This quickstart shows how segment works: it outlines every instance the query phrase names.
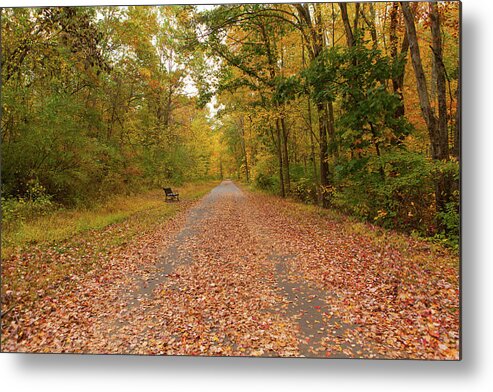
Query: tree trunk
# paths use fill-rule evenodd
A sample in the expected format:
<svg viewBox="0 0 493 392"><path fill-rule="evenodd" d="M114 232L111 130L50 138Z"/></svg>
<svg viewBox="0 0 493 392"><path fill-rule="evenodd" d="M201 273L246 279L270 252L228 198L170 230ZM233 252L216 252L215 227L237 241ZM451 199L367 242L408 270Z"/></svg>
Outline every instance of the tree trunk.
<svg viewBox="0 0 493 392"><path fill-rule="evenodd" d="M354 33L359 29L359 23L360 9L360 5L362 5L358 2L356 2L355 4L354 2L355 8L355 14L353 22L353 35L354 37Z"/></svg>
<svg viewBox="0 0 493 392"><path fill-rule="evenodd" d="M363 8L361 14L366 24L370 30L370 34L372 39L372 48L377 50L378 46L378 40L376 27L375 22L376 15L373 3L369 3L369 7L370 11L369 13L370 15L369 19L365 14L365 3L363 3Z"/></svg>
<svg viewBox="0 0 493 392"><path fill-rule="evenodd" d="M319 180L318 171L316 161L315 147L313 131L312 113L310 97L309 96L307 97L308 117L310 141L311 160L313 164L313 170L315 178L316 183L318 186Z"/></svg>
<svg viewBox="0 0 493 392"><path fill-rule="evenodd" d="M319 133L320 137L319 144L320 176L322 207L328 207L329 201L324 195L329 185L328 143L327 142L327 113L324 102L317 102L317 112L319 127ZM323 47L323 37L321 21L321 14L318 3L313 4L316 20L314 23L311 17L308 5L305 3L294 5L298 11L299 17L306 25L310 32L310 43L306 42L310 56L310 60L313 61L321 54ZM344 3L341 7L345 7Z"/></svg>
<svg viewBox="0 0 493 392"><path fill-rule="evenodd" d="M280 190L280 196L284 198L286 196L285 189L284 180L283 169L283 165L282 142L281 131L280 129L279 120L276 120L276 124L277 148L279 167Z"/></svg>
<svg viewBox="0 0 493 392"><path fill-rule="evenodd" d="M442 47L440 23L437 5L436 3L429 3L431 21L432 41L435 64L437 87L438 109L438 120L439 158L437 159L447 159L449 158L447 110L446 93L446 73L442 56Z"/></svg>
<svg viewBox="0 0 493 392"><path fill-rule="evenodd" d="M281 116L280 120L281 128L283 143L283 158L284 170L285 190L288 195L290 192L290 181L289 164L288 141L288 132L286 128L285 121L283 116Z"/></svg>
<svg viewBox="0 0 493 392"><path fill-rule="evenodd" d="M416 77L418 93L423 117L427 125L431 146L431 155L434 160L449 160L447 124L446 119L445 84L445 79L441 80L444 69L439 70L441 64L443 68L443 63L441 60L441 47L440 28L438 16L436 8L431 5L431 12L433 51L437 62L437 74L438 91L440 95L439 110L439 118L437 118L431 105L426 83L426 79L423 69L414 21L414 17L408 3L400 2L403 11L410 48L412 62ZM437 212L441 212L445 211L446 205L450 198L450 180L443 175L438 175L435 185L435 194L436 208Z"/></svg>
<svg viewBox="0 0 493 392"><path fill-rule="evenodd" d="M446 86L446 70L443 62L440 20L438 11L438 7L436 3L429 3L430 11L433 50L435 67L436 87L438 102L438 121L437 125L438 137L438 159L443 160L449 160L449 155L448 122L447 117ZM437 209L440 211L445 211L447 202L451 199L451 195L453 184L453 179L449 176L445 174L439 176L436 189L436 195Z"/></svg>
<svg viewBox="0 0 493 392"><path fill-rule="evenodd" d="M311 99L309 95L307 95L307 110L309 130L310 142L310 149L311 159L313 167L313 171L314 175L317 192L317 200L320 205L321 202L321 197L319 183L319 178L316 160L315 148L314 137L313 125L312 116ZM303 67L305 70L306 66L304 44L302 50L302 61Z"/></svg>
<svg viewBox="0 0 493 392"><path fill-rule="evenodd" d="M327 104L328 123L329 145L329 151L331 155L335 158L338 158L338 153L337 142L335 138L335 123L333 107L333 103L334 102L330 101Z"/></svg>
<svg viewBox="0 0 493 392"><path fill-rule="evenodd" d="M431 106L427 86L426 79L422 64L420 52L414 21L414 17L408 3L404 2L401 2L401 7L403 11L410 48L412 63L416 78L418 94L423 117L427 125L431 146L432 157L439 160L438 133L437 120L434 112Z"/></svg>
<svg viewBox="0 0 493 392"><path fill-rule="evenodd" d="M329 204L329 200L326 196L326 192L330 184L329 179L328 149L327 134L327 126L325 109L323 103L317 103L318 116L319 120L319 133L320 155L320 174L322 193L322 206L326 208Z"/></svg>
<svg viewBox="0 0 493 392"><path fill-rule="evenodd" d="M398 38L397 34L398 18L398 3L394 1L390 15L390 53L394 61L401 59L404 61L404 66L401 74L395 76L392 80L393 91L400 98L400 105L396 108L395 115L395 119L404 116L405 112L403 92L405 69L405 57L409 48L409 41L407 35L407 31L405 32L401 46L400 55L398 51Z"/></svg>
<svg viewBox="0 0 493 392"><path fill-rule="evenodd" d="M245 134L244 122L243 118L240 118L240 136L242 151L244 157L245 173L247 183L251 182L250 181L249 168L247 151L246 147Z"/></svg>
<svg viewBox="0 0 493 392"><path fill-rule="evenodd" d="M341 10L341 15L343 22L345 30L346 35L347 45L349 47L353 47L354 45L354 38L353 33L349 19L347 8L347 3L339 2L339 6Z"/></svg>

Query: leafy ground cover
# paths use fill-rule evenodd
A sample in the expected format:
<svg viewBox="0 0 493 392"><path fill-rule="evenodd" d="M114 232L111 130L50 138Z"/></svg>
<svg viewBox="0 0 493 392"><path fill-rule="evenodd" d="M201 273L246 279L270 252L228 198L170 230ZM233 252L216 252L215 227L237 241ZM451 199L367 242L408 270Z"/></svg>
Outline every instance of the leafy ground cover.
<svg viewBox="0 0 493 392"><path fill-rule="evenodd" d="M140 195L127 197L119 196L111 200L105 205L81 211L73 210L63 210L56 212L51 216L41 216L34 220L23 222L14 231L2 231L2 324L4 328L8 319L19 317L16 313L21 313L39 300L55 292L59 293L70 289L76 279L99 272L112 253L127 245L129 241L153 231L157 225L164 224L172 217L183 212L200 197L210 190L215 182L190 184L180 188L182 203L165 203L162 190L154 190ZM21 336L25 333L20 331Z"/></svg>
<svg viewBox="0 0 493 392"><path fill-rule="evenodd" d="M46 246L37 245L16 253L4 261L2 351L113 353L184 355L292 356L438 359L457 359L459 355L459 257L449 250L367 224L357 223L343 216L269 195L243 191L227 180L199 202L191 200L174 204L175 215L138 213L121 222Z"/></svg>

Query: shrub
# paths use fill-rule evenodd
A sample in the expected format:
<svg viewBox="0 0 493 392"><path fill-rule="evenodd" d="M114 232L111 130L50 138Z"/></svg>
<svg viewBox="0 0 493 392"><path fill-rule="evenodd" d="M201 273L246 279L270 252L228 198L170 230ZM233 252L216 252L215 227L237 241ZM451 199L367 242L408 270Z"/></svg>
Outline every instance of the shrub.
<svg viewBox="0 0 493 392"><path fill-rule="evenodd" d="M387 228L396 228L409 232L416 229L424 233L434 230L434 199L432 191L433 185L433 162L423 155L403 150L393 150L379 157L341 162L337 172L338 187L334 197L334 205L352 214Z"/></svg>
<svg viewBox="0 0 493 392"><path fill-rule="evenodd" d="M263 173L258 173L256 177L255 178L255 183L257 187L264 190L273 191L277 188L278 182L277 178L268 175Z"/></svg>
<svg viewBox="0 0 493 392"><path fill-rule="evenodd" d="M298 181L294 182L292 187L293 191L293 196L297 199L305 203L310 204L317 204L317 189L316 185L312 179L304 178L300 178Z"/></svg>
<svg viewBox="0 0 493 392"><path fill-rule="evenodd" d="M460 213L459 204L458 200L455 200L447 203L445 211L439 213L438 216L441 221L442 225L444 226L444 230L435 237L435 238L439 239L447 245L456 248L459 246L460 238Z"/></svg>
<svg viewBox="0 0 493 392"><path fill-rule="evenodd" d="M52 196L46 194L45 188L36 180L29 180L27 186L28 186L25 198L1 198L2 210L2 224L4 229L9 229L17 226L28 219L49 214L57 208L57 204L52 201Z"/></svg>

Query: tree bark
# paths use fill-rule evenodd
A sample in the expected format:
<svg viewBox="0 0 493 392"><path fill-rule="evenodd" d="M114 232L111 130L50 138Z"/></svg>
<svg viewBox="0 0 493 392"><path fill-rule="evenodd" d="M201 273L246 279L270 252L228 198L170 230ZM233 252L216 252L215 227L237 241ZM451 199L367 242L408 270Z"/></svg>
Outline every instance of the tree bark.
<svg viewBox="0 0 493 392"><path fill-rule="evenodd" d="M317 201L320 205L321 201L321 197L319 183L319 178L316 159L315 148L313 127L312 114L311 103L311 99L309 95L307 95L307 110L308 122L309 128L311 161L313 166L313 171L315 179L316 186L317 192ZM302 51L302 60L303 68L307 67L306 66L305 53L304 46L303 44Z"/></svg>
<svg viewBox="0 0 493 392"><path fill-rule="evenodd" d="M405 71L405 59L409 46L409 42L407 34L407 31L405 31L399 54L398 49L398 38L397 34L398 20L398 3L394 1L390 15L390 48L391 56L395 62L400 59L404 62L404 66L401 74L395 76L392 80L393 92L399 97L401 104L396 108L395 115L396 119L405 115L405 111L403 91Z"/></svg>
<svg viewBox="0 0 493 392"><path fill-rule="evenodd" d="M276 124L277 148L279 167L280 189L280 196L284 198L286 196L284 180L283 167L283 163L282 142L281 131L280 129L279 120L276 120Z"/></svg>
<svg viewBox="0 0 493 392"><path fill-rule="evenodd" d="M414 21L414 17L411 11L409 4L405 2L400 2L403 13L409 42L412 63L416 78L418 94L423 117L427 125L431 147L431 154L434 159L439 159L440 153L438 145L438 137L437 119L430 103L425 74L423 69L418 41Z"/></svg>
<svg viewBox="0 0 493 392"><path fill-rule="evenodd" d="M321 103L317 103L317 108L319 116L319 132L320 154L320 175L322 191L322 206L326 208L329 206L329 201L325 194L330 183L329 178L329 166L328 162L329 156L328 152L327 131L327 124L326 119L327 117L325 111L324 104L320 102Z"/></svg>
<svg viewBox="0 0 493 392"><path fill-rule="evenodd" d="M289 162L287 146L288 140L284 123L283 115L284 115L281 105L276 105L277 111L281 113L281 121L276 118L276 124L280 170L281 196L286 197L286 190L288 193L290 188L289 179ZM278 73L277 65L277 57L275 47L273 51L270 42L268 38L267 33L263 24L260 24L261 32L265 45L267 58L269 66L269 70L270 80L274 81Z"/></svg>
<svg viewBox="0 0 493 392"><path fill-rule="evenodd" d="M242 151L244 157L245 173L247 183L251 182L250 181L248 158L246 146L245 135L244 122L243 118L240 118L240 135Z"/></svg>
<svg viewBox="0 0 493 392"><path fill-rule="evenodd" d="M324 194L330 184L329 180L328 145L327 139L328 125L326 105L322 102L316 102L319 130L319 149L320 171L320 179L322 206L326 208L329 206L329 201ZM320 23L316 23L321 19L320 9L318 9L319 4L314 4L315 16L315 22L311 19L310 11L307 4L294 4L298 11L299 17L304 23L309 30L311 42L306 42L310 56L310 60L313 61L322 53L323 47L323 35Z"/></svg>
<svg viewBox="0 0 493 392"><path fill-rule="evenodd" d="M430 11L432 38L433 51L435 62L435 67L437 87L438 109L438 151L439 159L448 159L449 157L447 109L446 94L446 73L443 61L442 52L441 30L437 4L433 2L429 2Z"/></svg>
<svg viewBox="0 0 493 392"><path fill-rule="evenodd" d="M431 105L426 83L426 78L423 69L418 41L414 22L414 18L408 2L400 2L403 11L409 43L411 56L416 78L418 92L422 114L427 125L431 146L431 155L434 160L449 160L447 124L446 119L445 84L444 69L439 70L439 66L436 69L437 75L438 91L440 95L439 110L439 116L438 119ZM446 205L450 198L451 181L445 175L439 174L435 182L435 199L437 212L441 212L445 211ZM441 59L441 49L440 26L436 7L431 6L431 12L433 51L438 65L443 66ZM443 225L438 220L439 226Z"/></svg>
<svg viewBox="0 0 493 392"><path fill-rule="evenodd" d="M333 106L333 102L329 101L327 104L328 125L329 145L329 152L333 157L338 158L338 152L337 145L335 137L335 123Z"/></svg>
<svg viewBox="0 0 493 392"><path fill-rule="evenodd" d="M443 60L443 54L441 28L439 12L437 3L433 2L429 4L431 22L432 42L432 48L433 50L437 85L438 113L438 122L439 152L441 160L449 160L450 156L449 143L448 124L446 84L446 72ZM441 211L445 211L447 204L452 198L453 189L458 189L458 183L452 178L450 174L445 173L439 175L436 191L437 208Z"/></svg>
<svg viewBox="0 0 493 392"><path fill-rule="evenodd" d="M349 47L353 47L354 45L354 38L353 33L349 19L347 8L347 3L339 2L339 6L341 10L341 15L343 22L345 30L346 35L347 45Z"/></svg>
<svg viewBox="0 0 493 392"><path fill-rule="evenodd" d="M373 3L369 3L370 14L370 18L368 18L365 14L365 3L363 3L363 8L361 14L363 19L370 30L370 34L372 39L372 45L373 49L377 49L378 47L378 40L376 27L375 22L375 17L376 17L374 8Z"/></svg>
<svg viewBox="0 0 493 392"><path fill-rule="evenodd" d="M288 133L285 122L284 116L281 116L280 121L282 134L283 144L283 155L284 173L285 187L285 191L288 195L290 192L290 173L289 163L288 140Z"/></svg>
<svg viewBox="0 0 493 392"><path fill-rule="evenodd" d="M315 147L313 129L313 127L311 105L310 97L308 95L307 99L308 109L308 113L309 131L310 139L311 159L313 164L313 168L315 179L317 186L319 183L319 178L317 166L316 161ZM317 187L317 194L318 192L318 185Z"/></svg>

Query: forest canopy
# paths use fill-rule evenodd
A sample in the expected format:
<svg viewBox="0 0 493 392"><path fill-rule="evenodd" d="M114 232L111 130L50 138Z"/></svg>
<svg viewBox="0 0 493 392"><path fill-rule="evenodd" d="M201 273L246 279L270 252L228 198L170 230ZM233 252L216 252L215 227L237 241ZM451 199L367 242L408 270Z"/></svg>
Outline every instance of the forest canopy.
<svg viewBox="0 0 493 392"><path fill-rule="evenodd" d="M460 88L460 26L458 2L369 2L353 3L247 4L204 6L6 8L2 9L2 89L1 148L2 202L4 214L14 213L18 203L30 203L39 209L85 205L105 199L110 195L210 178L234 178L279 195L337 210L382 226L432 237L456 247L459 233Z"/></svg>

